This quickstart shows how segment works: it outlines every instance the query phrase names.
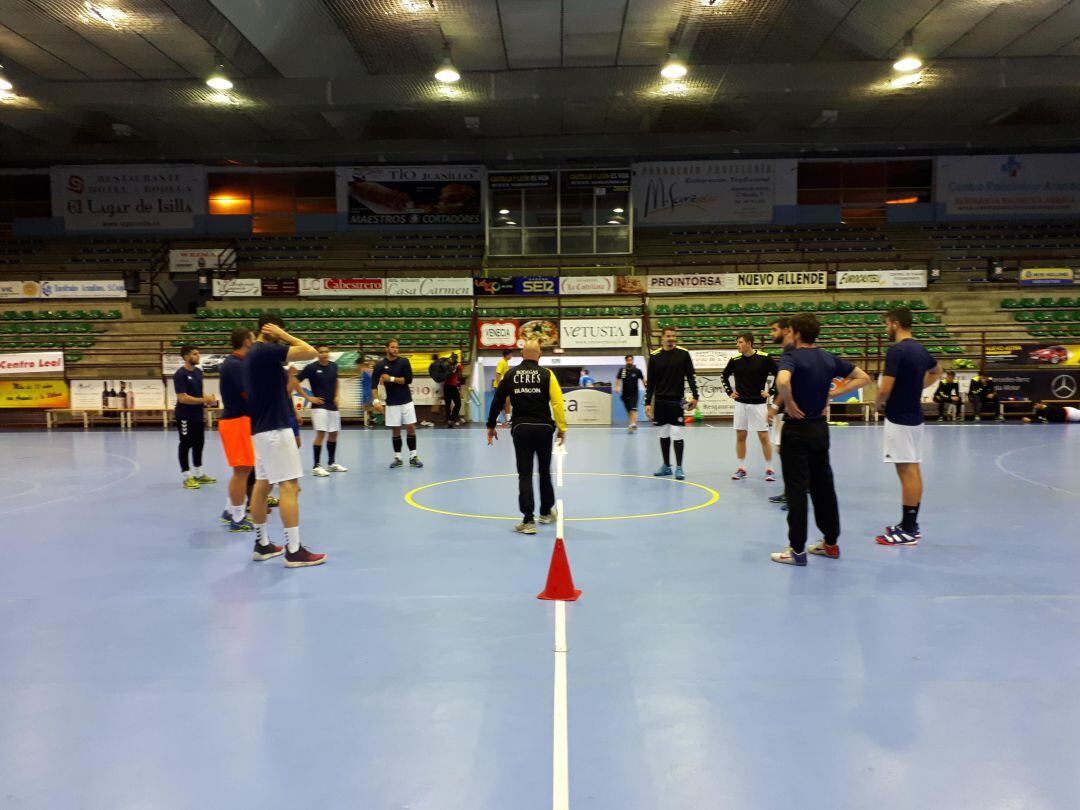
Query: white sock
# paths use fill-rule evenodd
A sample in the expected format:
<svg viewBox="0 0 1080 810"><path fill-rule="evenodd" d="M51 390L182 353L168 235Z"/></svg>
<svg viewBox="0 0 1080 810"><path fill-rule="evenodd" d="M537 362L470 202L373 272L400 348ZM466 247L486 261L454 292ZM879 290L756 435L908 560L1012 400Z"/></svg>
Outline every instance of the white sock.
<svg viewBox="0 0 1080 810"><path fill-rule="evenodd" d="M267 523L255 523L254 525L256 536L256 542L261 546L267 546L271 544L267 536Z"/></svg>
<svg viewBox="0 0 1080 810"><path fill-rule="evenodd" d="M203 476L203 469L200 467L195 467L193 470L194 477L198 478Z"/></svg>
<svg viewBox="0 0 1080 810"><path fill-rule="evenodd" d="M393 457L397 460L401 460L403 455L399 452L395 452Z"/></svg>
<svg viewBox="0 0 1080 810"><path fill-rule="evenodd" d="M412 459L418 457L418 450L409 450L409 455L410 459Z"/></svg>
<svg viewBox="0 0 1080 810"><path fill-rule="evenodd" d="M294 553L300 549L300 531L298 526L295 527L285 527L284 532L285 540L287 547L288 553Z"/></svg>
<svg viewBox="0 0 1080 810"><path fill-rule="evenodd" d="M245 517L245 507L244 503L239 505L230 505L231 514L234 522L239 523L243 521Z"/></svg>
<svg viewBox="0 0 1080 810"><path fill-rule="evenodd" d="M190 476L191 478L191 472L189 471L181 471L181 475L182 479L186 481Z"/></svg>

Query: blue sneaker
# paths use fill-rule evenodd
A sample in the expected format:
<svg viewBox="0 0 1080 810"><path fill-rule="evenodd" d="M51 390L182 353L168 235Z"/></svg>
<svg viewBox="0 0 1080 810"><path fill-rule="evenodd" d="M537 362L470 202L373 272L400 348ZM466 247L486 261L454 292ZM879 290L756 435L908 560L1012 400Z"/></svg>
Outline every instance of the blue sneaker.
<svg viewBox="0 0 1080 810"><path fill-rule="evenodd" d="M770 503L779 505L786 504L786 493L781 493L774 496L770 496L768 499Z"/></svg>
<svg viewBox="0 0 1080 810"><path fill-rule="evenodd" d="M790 547L782 552L771 553L770 557L772 561L778 563L803 567L807 565L807 555L805 552L801 553L796 553Z"/></svg>
<svg viewBox="0 0 1080 810"><path fill-rule="evenodd" d="M232 518L230 513L228 510L224 510L219 518L222 523L232 523Z"/></svg>
<svg viewBox="0 0 1080 810"><path fill-rule="evenodd" d="M682 466L680 465L675 468L674 476L676 480L685 480L685 474Z"/></svg>
<svg viewBox="0 0 1080 810"><path fill-rule="evenodd" d="M672 467L666 464L662 464L654 473L654 476L660 477L661 476L667 476L672 475Z"/></svg>
<svg viewBox="0 0 1080 810"><path fill-rule="evenodd" d="M742 480L747 478L747 473L744 468L740 467L731 477L732 480Z"/></svg>
<svg viewBox="0 0 1080 810"><path fill-rule="evenodd" d="M254 531L253 523L246 517L238 523L230 520L229 527L229 532L241 532Z"/></svg>

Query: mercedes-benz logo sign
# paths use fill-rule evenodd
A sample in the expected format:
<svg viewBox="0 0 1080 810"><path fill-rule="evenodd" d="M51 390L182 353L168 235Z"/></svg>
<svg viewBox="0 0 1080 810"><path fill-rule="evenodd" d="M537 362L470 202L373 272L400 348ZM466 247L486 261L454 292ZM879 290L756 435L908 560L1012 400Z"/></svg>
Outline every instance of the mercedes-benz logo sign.
<svg viewBox="0 0 1080 810"><path fill-rule="evenodd" d="M1051 391L1057 399L1064 400L1075 399L1078 391L1078 385L1076 379L1071 375L1062 374L1055 377L1051 383Z"/></svg>

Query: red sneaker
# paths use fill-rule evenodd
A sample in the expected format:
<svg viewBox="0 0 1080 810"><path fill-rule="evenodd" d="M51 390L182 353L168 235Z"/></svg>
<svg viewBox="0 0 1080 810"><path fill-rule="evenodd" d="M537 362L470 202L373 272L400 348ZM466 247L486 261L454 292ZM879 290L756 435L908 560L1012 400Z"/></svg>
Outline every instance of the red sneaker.
<svg viewBox="0 0 1080 810"><path fill-rule="evenodd" d="M286 552L285 557L285 567L293 568L300 567L308 567L323 564L326 560L326 554L311 552L301 545L296 552Z"/></svg>
<svg viewBox="0 0 1080 810"><path fill-rule="evenodd" d="M256 561L263 561L280 556L286 552L284 546L278 546L271 544L261 545L256 541L254 548L252 559Z"/></svg>
<svg viewBox="0 0 1080 810"><path fill-rule="evenodd" d="M840 550L838 544L831 545L827 544L823 540L818 543L808 547L807 551L811 554L828 557L834 559L840 559Z"/></svg>

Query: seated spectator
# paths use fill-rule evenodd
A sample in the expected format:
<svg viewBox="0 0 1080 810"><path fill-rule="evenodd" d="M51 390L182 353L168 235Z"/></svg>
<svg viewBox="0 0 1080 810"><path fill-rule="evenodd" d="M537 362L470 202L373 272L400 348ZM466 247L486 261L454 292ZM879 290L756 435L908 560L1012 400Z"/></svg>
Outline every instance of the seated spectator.
<svg viewBox="0 0 1080 810"><path fill-rule="evenodd" d="M958 383L955 377L955 371L949 370L946 375L946 379L941 380L933 396L933 401L938 404L938 420L943 422L947 413L952 420L957 420L958 414L962 414L963 407Z"/></svg>
<svg viewBox="0 0 1080 810"><path fill-rule="evenodd" d="M981 421L981 415L988 407L995 414L998 421L1004 421L1003 408L999 398L992 378L976 375L972 380L969 388L968 395L973 407L974 421Z"/></svg>

